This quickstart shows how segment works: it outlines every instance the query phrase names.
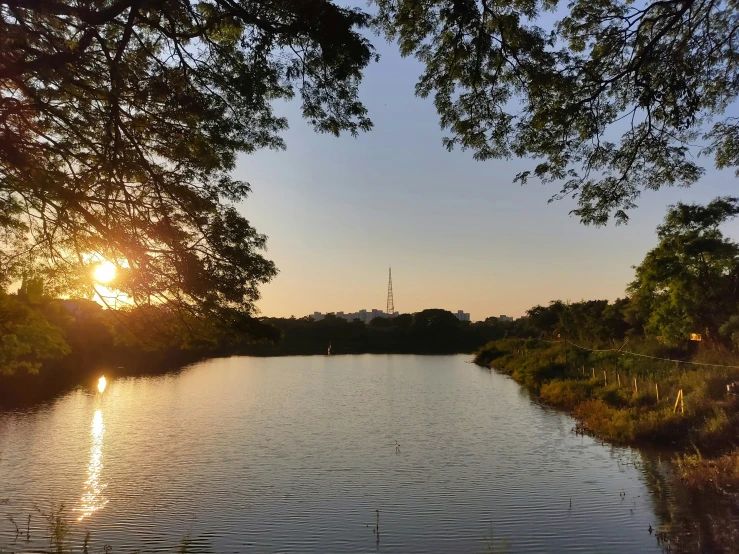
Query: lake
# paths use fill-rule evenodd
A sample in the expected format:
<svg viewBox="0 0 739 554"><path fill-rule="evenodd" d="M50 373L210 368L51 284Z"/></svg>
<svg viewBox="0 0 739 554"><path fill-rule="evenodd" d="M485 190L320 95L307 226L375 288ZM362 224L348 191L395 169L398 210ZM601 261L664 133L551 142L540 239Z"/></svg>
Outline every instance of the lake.
<svg viewBox="0 0 739 554"><path fill-rule="evenodd" d="M214 359L162 376L109 379L103 394L91 384L33 408L0 414L0 552L30 552L49 548L46 516L64 504L63 516L69 519L70 545L79 552L87 530L97 551L109 543L115 552L171 552L188 537L188 552L317 552L441 552L656 553L662 551L647 527L659 528L671 493L664 484L660 459L574 434L574 419L535 403L513 380L469 363L469 356L358 355L354 356ZM30 514L30 541L25 538Z"/></svg>

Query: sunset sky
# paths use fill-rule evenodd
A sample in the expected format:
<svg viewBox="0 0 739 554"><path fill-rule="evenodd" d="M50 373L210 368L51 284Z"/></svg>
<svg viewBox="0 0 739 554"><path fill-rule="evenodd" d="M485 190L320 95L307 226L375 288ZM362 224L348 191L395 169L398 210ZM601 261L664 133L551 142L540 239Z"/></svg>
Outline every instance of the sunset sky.
<svg viewBox="0 0 739 554"><path fill-rule="evenodd" d="M701 202L736 192L736 179L731 171L715 172L709 158L703 162L709 170L701 182L690 189L668 189L643 195L628 226L585 227L567 213L574 205L573 201L546 202L558 187L544 187L534 181L524 187L511 183L516 173L533 165L525 160L475 162L471 152L446 152L432 101L414 97L414 85L422 67L413 59L400 59L396 47L374 40L382 59L367 70L361 93L376 128L358 137L317 135L301 118L297 104L279 105L278 111L289 118L291 129L285 133L287 152L264 151L240 158L235 175L252 183L253 195L239 207L257 229L269 236L267 256L276 263L281 273L263 289L263 299L257 304L263 315L300 317L314 312L385 308L388 265L392 266L396 310L402 313L434 308L469 311L473 321L500 314L519 316L530 306L551 300L614 299L621 295L634 274L632 268L655 243L654 228L663 219L667 205L677 201ZM734 237L739 236L739 225L735 222L726 230Z"/></svg>

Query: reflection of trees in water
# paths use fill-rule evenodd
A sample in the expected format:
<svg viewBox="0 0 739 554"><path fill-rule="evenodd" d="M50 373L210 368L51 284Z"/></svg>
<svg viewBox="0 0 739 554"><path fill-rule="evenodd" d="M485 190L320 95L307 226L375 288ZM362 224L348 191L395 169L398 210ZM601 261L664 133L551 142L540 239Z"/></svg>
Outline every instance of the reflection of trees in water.
<svg viewBox="0 0 739 554"><path fill-rule="evenodd" d="M735 553L739 540L739 503L737 499L714 493L702 493L690 490L682 484L675 474L672 462L668 462L666 456L645 452L641 456L641 469L653 501L653 510L662 523L659 531L666 531L671 552ZM660 537L655 533L655 541Z"/></svg>

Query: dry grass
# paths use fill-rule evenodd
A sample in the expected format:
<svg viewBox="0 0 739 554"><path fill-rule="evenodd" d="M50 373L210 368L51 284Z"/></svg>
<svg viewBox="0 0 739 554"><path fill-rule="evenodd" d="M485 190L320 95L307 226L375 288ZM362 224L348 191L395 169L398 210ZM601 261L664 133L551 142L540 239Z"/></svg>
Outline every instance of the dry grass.
<svg viewBox="0 0 739 554"><path fill-rule="evenodd" d="M728 493L739 493L739 448L730 453L714 459L705 459L699 453L680 456L678 460L678 473L685 483L692 488L703 490L715 490Z"/></svg>
<svg viewBox="0 0 739 554"><path fill-rule="evenodd" d="M726 396L726 384L739 378L739 369L722 367L694 366L633 356L627 353L593 352L535 340L507 339L489 344L478 353L475 361L508 374L548 404L569 411L591 432L601 438L624 444L646 444L673 447L685 451L697 448L706 455L717 457L711 471L732 470L731 458L721 457L739 447L739 399ZM739 365L739 355L726 351L704 351L697 354L694 359L705 363ZM659 351L659 346L652 343L635 344L629 346L634 351L658 356L675 355ZM683 391L684 414L681 409L675 410L675 401L679 390ZM734 479L729 472L726 478L728 484Z"/></svg>

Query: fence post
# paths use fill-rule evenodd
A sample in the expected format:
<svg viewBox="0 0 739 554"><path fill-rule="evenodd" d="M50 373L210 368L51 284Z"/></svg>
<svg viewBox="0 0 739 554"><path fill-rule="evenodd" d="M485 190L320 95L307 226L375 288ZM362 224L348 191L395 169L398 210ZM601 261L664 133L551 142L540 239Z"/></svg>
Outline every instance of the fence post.
<svg viewBox="0 0 739 554"><path fill-rule="evenodd" d="M590 369L592 369L592 378L595 379L594 367Z"/></svg>
<svg viewBox="0 0 739 554"><path fill-rule="evenodd" d="M683 391L684 390L680 389L680 401L681 413L684 414L684 402Z"/></svg>
<svg viewBox="0 0 739 554"><path fill-rule="evenodd" d="M655 383L656 395L657 402L659 402L659 392L658 385L659 384Z"/></svg>
<svg viewBox="0 0 739 554"><path fill-rule="evenodd" d="M620 374L617 373L618 386L619 388L621 387Z"/></svg>
<svg viewBox="0 0 739 554"><path fill-rule="evenodd" d="M637 378L634 378L634 386L636 394L638 395L638 387Z"/></svg>
<svg viewBox="0 0 739 554"><path fill-rule="evenodd" d="M607 375L605 370L603 371L604 377L604 386L607 386Z"/></svg>
<svg viewBox="0 0 739 554"><path fill-rule="evenodd" d="M674 409L673 411L676 412L679 404L680 404L682 408L682 412L684 413L684 408L681 402L682 398L682 389L680 389L677 395L675 404Z"/></svg>

